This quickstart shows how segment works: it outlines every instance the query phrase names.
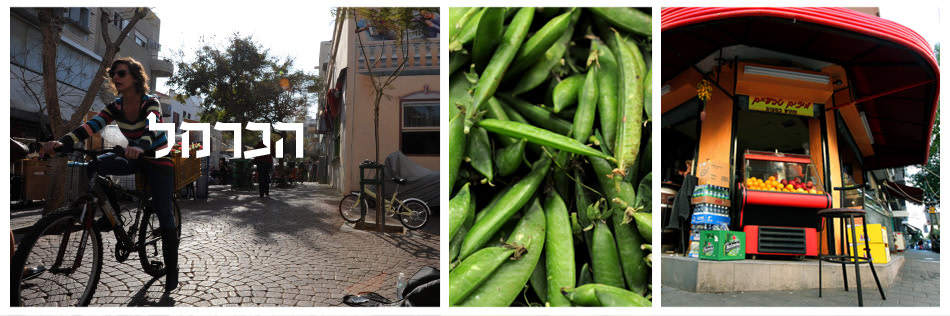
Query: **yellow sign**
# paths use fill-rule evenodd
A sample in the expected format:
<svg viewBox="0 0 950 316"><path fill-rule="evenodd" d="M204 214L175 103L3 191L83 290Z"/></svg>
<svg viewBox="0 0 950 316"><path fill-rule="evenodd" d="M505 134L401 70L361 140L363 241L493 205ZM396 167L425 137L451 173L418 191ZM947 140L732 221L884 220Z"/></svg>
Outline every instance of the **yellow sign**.
<svg viewBox="0 0 950 316"><path fill-rule="evenodd" d="M929 213L935 213L935 207L931 206L930 208L929 206Z"/></svg>
<svg viewBox="0 0 950 316"><path fill-rule="evenodd" d="M816 116L815 113L815 104L805 101L801 101L788 99L768 97L759 97L749 96L749 109L751 110L782 114L812 117Z"/></svg>

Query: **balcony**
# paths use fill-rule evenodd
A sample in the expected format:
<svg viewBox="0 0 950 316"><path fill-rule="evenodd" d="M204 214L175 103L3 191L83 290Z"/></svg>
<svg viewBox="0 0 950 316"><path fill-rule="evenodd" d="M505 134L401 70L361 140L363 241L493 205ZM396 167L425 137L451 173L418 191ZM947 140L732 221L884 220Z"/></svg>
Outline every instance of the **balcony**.
<svg viewBox="0 0 950 316"><path fill-rule="evenodd" d="M355 46L358 56L358 71L362 73L368 72L365 61L368 56L373 71L379 74L387 74L399 65L402 60L401 53L396 41L379 41L369 43L364 45L364 49L360 49L359 44ZM439 40L413 40L408 43L408 58L406 67L403 71L402 75L438 75L440 63L439 48Z"/></svg>
<svg viewBox="0 0 950 316"><path fill-rule="evenodd" d="M151 76L156 77L169 77L173 75L174 67L173 63L170 60L157 58L152 58L150 64Z"/></svg>

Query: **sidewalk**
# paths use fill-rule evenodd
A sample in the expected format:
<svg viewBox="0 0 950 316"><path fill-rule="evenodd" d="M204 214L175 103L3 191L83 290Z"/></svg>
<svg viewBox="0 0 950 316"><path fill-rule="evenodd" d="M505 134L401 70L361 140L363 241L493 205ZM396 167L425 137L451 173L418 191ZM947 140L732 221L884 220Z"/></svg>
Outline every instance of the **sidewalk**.
<svg viewBox="0 0 950 316"><path fill-rule="evenodd" d="M670 287L662 286L661 306L668 307L720 306L737 307L762 306L766 307L787 306L835 306L854 307L858 305L856 292L853 288L846 292L841 289L824 289L822 298L818 298L818 289L811 289L791 291L733 292L725 293L700 293L685 291ZM864 304L868 307L887 306L940 307L940 254L923 250L908 250L903 253L905 262L892 286L884 289L887 300L882 300L876 288L862 287Z"/></svg>
<svg viewBox="0 0 950 316"><path fill-rule="evenodd" d="M424 266L439 267L439 217L432 217L425 228L406 234L382 234L359 231L344 225L337 209L341 194L325 184L306 183L287 189L272 188L270 198L260 198L257 191L232 191L226 186L211 186L208 201L180 200L183 221L180 251L180 286L167 297L163 297L164 278L153 279L142 271L135 253L124 263L117 263L113 255L115 239L109 234L104 234L104 269L92 306L341 306L343 295L371 290L394 300L397 274L402 271L408 277ZM36 210L16 210L11 217L11 225L14 230L34 223L40 212Z"/></svg>

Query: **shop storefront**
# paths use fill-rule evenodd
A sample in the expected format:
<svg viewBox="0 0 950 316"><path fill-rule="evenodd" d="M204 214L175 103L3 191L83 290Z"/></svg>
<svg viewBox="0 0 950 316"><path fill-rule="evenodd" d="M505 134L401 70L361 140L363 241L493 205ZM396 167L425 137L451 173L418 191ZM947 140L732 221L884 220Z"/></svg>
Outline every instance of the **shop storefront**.
<svg viewBox="0 0 950 316"><path fill-rule="evenodd" d="M745 234L745 254L773 257L809 258L826 251L827 240L818 240L822 222L815 212L828 208L864 208L864 192L858 189L835 190L872 184L868 176L872 171L925 163L937 107L939 69L929 44L914 31L888 20L842 8L669 8L662 10L662 169L665 249L685 256L702 250L697 230L726 228ZM696 204L696 197L705 198L710 187L722 192L715 199ZM676 195L692 197L692 203L673 202ZM711 208L717 216L696 216L696 211L707 212Z"/></svg>

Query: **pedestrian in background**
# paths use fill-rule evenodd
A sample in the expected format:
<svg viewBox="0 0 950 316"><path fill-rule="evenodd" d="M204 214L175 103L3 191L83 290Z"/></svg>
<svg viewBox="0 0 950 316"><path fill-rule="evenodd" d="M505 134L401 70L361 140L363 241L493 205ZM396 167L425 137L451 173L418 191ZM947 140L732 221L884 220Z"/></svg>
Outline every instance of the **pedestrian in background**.
<svg viewBox="0 0 950 316"><path fill-rule="evenodd" d="M266 155L259 156L254 158L254 161L257 166L257 174L259 186L260 197L270 196L269 195L270 174L273 167L273 146L271 146L271 153ZM262 140L255 146L255 149L265 148L267 147Z"/></svg>

